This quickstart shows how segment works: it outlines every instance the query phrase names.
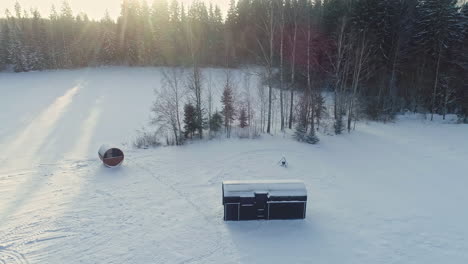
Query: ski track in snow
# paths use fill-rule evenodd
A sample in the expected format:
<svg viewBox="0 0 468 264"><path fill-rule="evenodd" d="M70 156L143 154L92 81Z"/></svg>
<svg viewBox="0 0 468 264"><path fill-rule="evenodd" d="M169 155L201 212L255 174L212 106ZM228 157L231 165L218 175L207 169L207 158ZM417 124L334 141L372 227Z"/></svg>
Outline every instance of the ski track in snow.
<svg viewBox="0 0 468 264"><path fill-rule="evenodd" d="M161 83L161 76L155 68L109 67L105 68L13 74L1 72L0 123L0 160L3 164L0 170L0 264L37 263L311 263L468 263L468 213L464 208L468 201L467 182L468 126L424 121L405 116L394 124L358 123L357 131L340 136L322 136L318 146L297 143L282 135L266 136L258 140L219 140L203 143L198 142L177 148L169 147L136 151L128 147L136 129L147 123L154 89ZM221 200L221 181L249 178L297 178L305 181L309 194L306 219L295 221L224 222ZM121 168L109 169L101 165L96 152L102 143L113 143L125 149L126 159ZM218 96L223 83L224 70L210 70ZM284 153L289 163L289 168L278 167L277 163ZM239 80L243 80L244 71L236 71Z"/></svg>

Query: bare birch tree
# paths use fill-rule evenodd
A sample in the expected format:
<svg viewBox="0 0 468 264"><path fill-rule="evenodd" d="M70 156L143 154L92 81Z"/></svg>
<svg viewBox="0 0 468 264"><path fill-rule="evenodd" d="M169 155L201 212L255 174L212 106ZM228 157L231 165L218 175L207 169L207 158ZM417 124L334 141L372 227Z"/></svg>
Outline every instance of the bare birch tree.
<svg viewBox="0 0 468 264"><path fill-rule="evenodd" d="M353 67L352 77L351 90L349 94L347 124L347 129L349 133L351 130L352 119L355 117L355 109L354 109L356 102L359 85L359 83L362 78L362 73L369 54L367 49L368 48L366 37L364 32L363 36L355 41L357 42L353 49L354 50Z"/></svg>
<svg viewBox="0 0 468 264"><path fill-rule="evenodd" d="M183 99L183 94L181 84L181 79L184 74L184 69L172 67L174 68L164 69L162 70L163 78L162 86L160 90L155 90L156 99L152 107L152 112L154 115L151 120L151 123L158 126L158 130L161 132L165 131L170 133L174 138L174 142L177 146L182 144L182 132L180 116L181 110L181 102Z"/></svg>
<svg viewBox="0 0 468 264"><path fill-rule="evenodd" d="M235 104L232 84L230 71L226 71L226 80L223 92L221 99L222 107L222 114L223 112L225 130L227 138L230 138L231 134L232 126L232 124L235 118L235 109L234 104Z"/></svg>
<svg viewBox="0 0 468 264"><path fill-rule="evenodd" d="M262 32L267 36L267 43L263 43L257 36L257 41L261 54L259 55L263 65L265 69L265 78L267 83L268 89L268 103L267 126L267 133L271 133L272 111L272 90L273 86L272 82L273 77L274 57L274 33L275 27L274 12L275 10L273 1L268 1L268 11L266 12L266 16L259 20L261 21L259 25L257 25Z"/></svg>
<svg viewBox="0 0 468 264"><path fill-rule="evenodd" d="M293 34L292 44L291 59L291 82L289 86L290 92L290 103L289 108L290 106L289 117L289 126L288 124L289 129L292 129L293 116L294 100L294 91L296 83L295 84L296 78L295 80L296 74L296 49L297 43L298 21L298 13L297 15L298 9L296 5L294 8L293 6L293 21L294 25Z"/></svg>
<svg viewBox="0 0 468 264"><path fill-rule="evenodd" d="M280 70L279 68L280 80L279 88L280 96L280 113L281 131L284 131L285 127L285 123L284 102L284 91L283 93L284 85L284 42L285 20L285 10L283 0L281 0L277 2L279 2L280 20L280 27L279 25L280 31Z"/></svg>
<svg viewBox="0 0 468 264"><path fill-rule="evenodd" d="M208 71L208 77L207 94L208 112L208 119L209 133L210 135L208 136L211 136L212 129L210 120L212 119L213 107L213 100L212 81L212 75L211 71Z"/></svg>
<svg viewBox="0 0 468 264"><path fill-rule="evenodd" d="M190 92L191 92L192 100L194 103L196 111L196 119L198 134L200 138L203 138L203 117L202 94L202 79L201 70L196 63L195 63L192 69L193 70L190 75L188 79L188 84L187 86Z"/></svg>
<svg viewBox="0 0 468 264"><path fill-rule="evenodd" d="M346 57L348 49L348 38L346 30L348 22L348 18L346 16L341 19L336 37L335 38L335 49L334 55L327 54L330 61L331 69L332 70L331 74L334 80L334 103L333 108L335 133L340 134L343 129L343 118L344 102L343 98L344 90L346 86L346 80L348 72L349 66L349 61Z"/></svg>

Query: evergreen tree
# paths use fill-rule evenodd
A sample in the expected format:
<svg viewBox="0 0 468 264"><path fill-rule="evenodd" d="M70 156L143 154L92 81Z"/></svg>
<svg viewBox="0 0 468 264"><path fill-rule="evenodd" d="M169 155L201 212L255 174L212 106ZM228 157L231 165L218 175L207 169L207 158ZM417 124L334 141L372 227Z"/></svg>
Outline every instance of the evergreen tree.
<svg viewBox="0 0 468 264"><path fill-rule="evenodd" d="M49 18L49 23L48 38L49 42L48 49L49 59L48 64L50 68L55 69L60 68L60 63L59 65L60 58L62 54L60 53L59 36L58 28L59 28L58 14L54 5L52 5Z"/></svg>
<svg viewBox="0 0 468 264"><path fill-rule="evenodd" d="M461 66L458 76L463 76L460 78L455 77L454 79L458 79L458 88L457 92L458 104L458 108L457 112L460 122L468 123L468 2L462 6L460 14L459 24L462 30L462 37L459 39L461 40L457 49L461 53L456 57L460 60L457 64Z"/></svg>
<svg viewBox="0 0 468 264"><path fill-rule="evenodd" d="M225 130L227 137L230 137L231 127L232 127L232 123L235 117L234 102L233 92L230 84L229 77L230 76L228 76L226 84L224 88L223 93L221 99L222 107L222 111L224 118L224 124Z"/></svg>
<svg viewBox="0 0 468 264"><path fill-rule="evenodd" d="M187 138L193 138L194 133L198 130L198 125L196 119L196 111L194 106L190 103L189 104L185 104L184 109L184 120L185 126L184 124L185 136Z"/></svg>
<svg viewBox="0 0 468 264"><path fill-rule="evenodd" d="M140 7L139 1L135 0L123 0L121 7L121 14L118 20L118 34L120 37L119 45L119 49L120 55L122 62L131 65L139 65L141 57L140 51L141 47L140 34L140 21L138 17L139 13Z"/></svg>
<svg viewBox="0 0 468 264"><path fill-rule="evenodd" d="M28 49L27 49L29 65L31 70L42 70L47 68L47 37L46 26L37 9L31 10L32 17L28 21L30 32L24 42L29 44L27 44Z"/></svg>
<svg viewBox="0 0 468 264"><path fill-rule="evenodd" d="M17 17L12 17L7 9L8 33L9 33L8 40L7 52L8 60L13 66L15 72L20 72L29 71L29 65L28 56L26 48L24 44L23 32L21 26L21 12L19 8L18 2L15 6L17 10Z"/></svg>
<svg viewBox="0 0 468 264"><path fill-rule="evenodd" d="M387 121L399 111L429 112L442 114L457 113L461 122L468 122L468 72L467 4L462 5L455 0L355 0L351 1L337 0L231 0L225 21L218 6L206 4L202 1L193 1L190 6L184 6L180 0L154 0L150 6L143 0L123 0L121 6L121 12L116 21L107 15L100 21L90 20L85 13L74 15L68 2L64 1L57 11L53 5L48 18L43 18L37 10L26 11L18 4L0 20L0 69L10 64L16 72L35 70L92 66L97 64L193 66L194 72L192 86L198 126L198 134L202 135L204 123L200 68L208 66L230 67L240 64L261 64L270 70L266 81L272 86L280 76L283 88L290 91L289 101L281 100L285 105L283 117L291 129L294 123L307 132L313 119L319 124L321 116L320 98L311 98L306 127L300 127L302 116L296 109L296 97L309 89L312 94L320 94L322 87L331 86L335 93L335 132L341 134L343 118L347 118L348 127L357 115L356 111L364 107L369 118ZM266 120L266 104L262 104L260 124ZM262 93L262 103L269 96ZM276 69L281 69L282 74L276 74Z"/></svg>
<svg viewBox="0 0 468 264"><path fill-rule="evenodd" d="M243 106L240 110L239 115L239 126L242 128L244 128L248 126L249 125L247 121L247 115L246 110Z"/></svg>
<svg viewBox="0 0 468 264"><path fill-rule="evenodd" d="M3 20L0 20L0 71L3 70L7 63L7 57L8 59L7 52L7 51L6 47L8 46L8 42L9 42L7 37L8 33L7 27Z"/></svg>
<svg viewBox="0 0 468 264"><path fill-rule="evenodd" d="M295 128L294 135L294 137L297 141L302 142L306 141L307 136L307 132L305 126L302 124L298 123Z"/></svg>
<svg viewBox="0 0 468 264"><path fill-rule="evenodd" d="M225 60L225 66L229 67L235 64L237 59L236 56L236 51L237 49L236 42L238 30L238 12L235 0L230 0L230 3L226 18L225 25L225 32L226 30L225 39L225 54L224 52ZM239 5L242 3L239 1Z"/></svg>
<svg viewBox="0 0 468 264"><path fill-rule="evenodd" d="M322 121L323 115L327 113L326 110L327 110L325 104L325 99L322 94L318 94L315 99L315 108L314 112L315 114L315 119L317 126L317 130L319 130L321 119Z"/></svg>
<svg viewBox="0 0 468 264"><path fill-rule="evenodd" d="M222 127L223 123L223 118L220 112L216 111L212 116L210 121L210 125L211 131L215 132L215 133L220 131Z"/></svg>
<svg viewBox="0 0 468 264"><path fill-rule="evenodd" d="M343 130L344 130L344 126L343 119L342 115L339 115L337 119L335 119L334 126L334 130L336 135L342 134Z"/></svg>
<svg viewBox="0 0 468 264"><path fill-rule="evenodd" d="M202 79L201 70L195 61L193 67L193 71L192 71L188 81L189 81L188 88L192 95L192 99L195 103L194 108L195 106L196 112L196 122L198 130L198 134L200 138L203 138L203 130L205 121L204 116L204 112L202 102Z"/></svg>
<svg viewBox="0 0 468 264"><path fill-rule="evenodd" d="M115 33L116 29L114 21L110 17L108 12L106 11L104 18L101 20L102 30L102 42L100 52L100 62L106 64L114 64L116 61L117 51L116 42L117 42Z"/></svg>
<svg viewBox="0 0 468 264"><path fill-rule="evenodd" d="M299 106L298 121L295 127L295 130L294 137L297 141L304 142L306 141L308 137L308 132L307 134L308 128L308 124L309 104L309 95L307 94L303 94L300 99Z"/></svg>
<svg viewBox="0 0 468 264"><path fill-rule="evenodd" d="M433 78L431 88L426 95L431 94L430 99L427 105L431 113L431 121L436 110L437 101L437 95L440 89L441 75L444 71L444 64L449 63L450 59L448 52L454 47L454 43L461 38L459 26L459 14L456 0L428 0L419 2L417 9L413 41L414 45L416 45L421 56L429 56L429 61Z"/></svg>
<svg viewBox="0 0 468 264"><path fill-rule="evenodd" d="M310 129L305 138L304 141L305 142L309 144L317 144L319 141L319 139L317 135L316 136L316 132L315 129Z"/></svg>
<svg viewBox="0 0 468 264"><path fill-rule="evenodd" d="M176 64L176 50L174 50L174 46L171 40L172 34L176 34L174 29L175 25L172 25L170 19L171 21L169 6L168 2L165 0L154 0L151 10L151 16L153 35L153 43L152 50L156 65L172 65ZM179 20L178 19L178 15L175 15L175 21Z"/></svg>
<svg viewBox="0 0 468 264"><path fill-rule="evenodd" d="M76 57L73 57L74 52L72 44L74 43L75 31L74 25L75 21L71 7L69 3L66 0L62 2L61 11L59 18L59 34L60 38L61 48L60 52L62 53L60 64L62 68L70 68L74 66L74 61L80 58Z"/></svg>
<svg viewBox="0 0 468 264"><path fill-rule="evenodd" d="M151 21L151 11L146 1L140 1L140 7L138 11L138 22L139 26L137 29L138 38L139 56L138 63L141 65L156 65L156 60L154 50L154 40L155 42L154 33L154 25Z"/></svg>

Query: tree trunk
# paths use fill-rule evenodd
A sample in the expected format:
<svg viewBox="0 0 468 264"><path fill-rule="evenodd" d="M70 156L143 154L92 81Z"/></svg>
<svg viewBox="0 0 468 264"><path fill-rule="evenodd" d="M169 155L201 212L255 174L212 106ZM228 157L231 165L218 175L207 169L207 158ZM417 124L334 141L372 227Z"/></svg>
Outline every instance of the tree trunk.
<svg viewBox="0 0 468 264"><path fill-rule="evenodd" d="M392 101L396 96L396 91L395 87L396 77L396 72L397 64L399 56L400 48L400 40L398 39L396 48L395 53L393 58L392 67L389 83L389 86L390 94L392 98Z"/></svg>
<svg viewBox="0 0 468 264"><path fill-rule="evenodd" d="M334 117L336 122L341 119L342 111L342 93L346 80L348 61L346 61L344 68L342 64L346 47L345 44L345 39L346 17L342 19L339 35L338 37L337 50L337 57L335 67L335 78L334 101Z"/></svg>
<svg viewBox="0 0 468 264"><path fill-rule="evenodd" d="M347 128L349 133L351 130L352 119L354 116L354 105L356 100L356 96L361 76L361 73L365 59L366 39L365 32L362 38L360 47L356 55L354 69L352 85L353 90L348 107L348 124Z"/></svg>
<svg viewBox="0 0 468 264"><path fill-rule="evenodd" d="M271 133L272 101L272 82L273 60L274 52L273 47L274 49L273 43L274 39L273 28L274 17L273 10L273 3L270 3L270 16L269 33L270 37L269 44L269 53L268 70L267 68L268 74L268 88L269 92L268 99L268 114L267 129L267 133Z"/></svg>
<svg viewBox="0 0 468 264"><path fill-rule="evenodd" d="M297 17L295 14L294 19L294 28L293 39L292 58L292 62L291 69L292 67L291 76L290 97L290 103L289 122L289 126L288 124L289 129L292 129L293 115L294 94L295 82L295 70L296 52L297 32Z"/></svg>
<svg viewBox="0 0 468 264"><path fill-rule="evenodd" d="M179 140L178 136L177 129L174 125L173 127L173 129L175 140L175 144L178 145L179 145Z"/></svg>
<svg viewBox="0 0 468 264"><path fill-rule="evenodd" d="M447 110L448 100L448 96L447 91L445 91L444 102L443 116L443 120L447 119L446 118Z"/></svg>
<svg viewBox="0 0 468 264"><path fill-rule="evenodd" d="M309 97L310 103L310 109L311 115L310 117L311 133L315 132L314 120L315 112L314 91L312 91L311 78L311 72L310 74L311 68L311 60L310 56L311 56L310 46L311 36L310 15L308 15L308 19L307 38L307 88L309 93L310 99ZM306 126L307 128L307 123Z"/></svg>
<svg viewBox="0 0 468 264"><path fill-rule="evenodd" d="M433 121L433 117L435 108L435 101L437 90L439 75L441 53L439 48L437 63L436 68L436 72L434 84L432 97L431 108L431 121Z"/></svg>
<svg viewBox="0 0 468 264"><path fill-rule="evenodd" d="M282 0L281 3L281 16L280 37L280 113L281 131L284 131L285 127L284 112L283 94L284 82L284 68L283 64L284 60L284 53L283 49L284 45L284 9L282 5Z"/></svg>

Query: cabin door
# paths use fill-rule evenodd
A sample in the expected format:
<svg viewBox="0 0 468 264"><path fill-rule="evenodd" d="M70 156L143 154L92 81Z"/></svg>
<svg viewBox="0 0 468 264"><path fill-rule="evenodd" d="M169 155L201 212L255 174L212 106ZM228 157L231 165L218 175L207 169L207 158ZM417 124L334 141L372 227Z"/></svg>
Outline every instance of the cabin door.
<svg viewBox="0 0 468 264"><path fill-rule="evenodd" d="M264 192L260 192L262 193L255 193L255 203L256 209L257 219L268 219L267 205L268 197L268 193Z"/></svg>

